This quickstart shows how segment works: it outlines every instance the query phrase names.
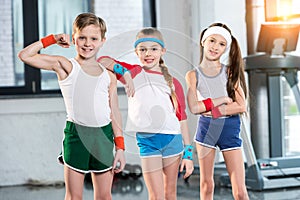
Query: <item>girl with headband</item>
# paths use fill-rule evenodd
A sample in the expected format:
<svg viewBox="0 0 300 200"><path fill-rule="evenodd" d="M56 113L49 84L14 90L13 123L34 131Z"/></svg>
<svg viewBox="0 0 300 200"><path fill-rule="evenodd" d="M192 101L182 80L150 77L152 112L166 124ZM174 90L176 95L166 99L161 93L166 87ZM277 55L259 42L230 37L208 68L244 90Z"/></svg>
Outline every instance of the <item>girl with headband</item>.
<svg viewBox="0 0 300 200"><path fill-rule="evenodd" d="M186 73L186 80L188 89L187 94L188 104L190 111L194 114L200 114L198 125L194 140L197 148L200 171L200 195L201 199L213 199L214 185L213 176L215 155L217 147L221 150L231 182L234 199L247 200L248 196L245 184L245 173L243 157L241 148L242 142L240 135L240 114L246 112L246 96L247 92L244 74L244 67L240 49L237 40L232 35L230 30L226 25L219 23L214 23L206 29L202 31L200 38L200 66ZM229 53L228 65L221 63L220 58L227 50Z"/></svg>
<svg viewBox="0 0 300 200"><path fill-rule="evenodd" d="M183 89L179 81L170 75L166 66L162 58L166 51L162 35L157 29L151 28L144 28L137 35L137 39L134 45L136 54L142 65L132 65L112 59L108 57L102 57L98 59L102 64L120 76L129 71L133 79L135 90L134 96L128 98L128 115L127 119L126 132L132 132L136 133L136 138L140 153L143 175L149 195L149 199L176 199L178 171L181 161L180 172L185 168L185 173L184 178L188 178L193 171L193 146L191 145L188 131L185 99ZM182 155L183 153L183 158L181 162Z"/></svg>

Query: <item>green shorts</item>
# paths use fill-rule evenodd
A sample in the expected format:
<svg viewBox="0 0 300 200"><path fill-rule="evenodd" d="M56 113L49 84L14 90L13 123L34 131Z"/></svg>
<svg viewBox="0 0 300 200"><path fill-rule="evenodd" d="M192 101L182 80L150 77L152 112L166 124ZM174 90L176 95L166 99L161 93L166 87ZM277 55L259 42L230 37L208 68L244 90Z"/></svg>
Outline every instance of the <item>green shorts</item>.
<svg viewBox="0 0 300 200"><path fill-rule="evenodd" d="M101 127L88 127L76 124L67 120L66 125L64 132L64 137L63 141L62 154L57 158L69 167L77 171L85 173L92 172L103 172L108 170L112 168L114 157L113 150L114 146L113 137L113 131L111 123L105 126Z"/></svg>

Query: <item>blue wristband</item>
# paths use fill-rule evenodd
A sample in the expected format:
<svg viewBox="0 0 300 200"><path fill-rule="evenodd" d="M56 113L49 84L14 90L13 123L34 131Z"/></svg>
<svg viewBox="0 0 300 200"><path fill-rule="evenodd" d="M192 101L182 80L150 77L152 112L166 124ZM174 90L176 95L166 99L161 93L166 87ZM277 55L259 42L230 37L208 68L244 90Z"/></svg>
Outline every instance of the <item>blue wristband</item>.
<svg viewBox="0 0 300 200"><path fill-rule="evenodd" d="M122 76L127 72L131 73L130 72L130 71L125 68L121 65L117 63L115 65L114 63L113 71L117 74L121 75Z"/></svg>
<svg viewBox="0 0 300 200"><path fill-rule="evenodd" d="M193 151L194 147L191 145L185 145L183 156L183 159L186 159L193 160Z"/></svg>

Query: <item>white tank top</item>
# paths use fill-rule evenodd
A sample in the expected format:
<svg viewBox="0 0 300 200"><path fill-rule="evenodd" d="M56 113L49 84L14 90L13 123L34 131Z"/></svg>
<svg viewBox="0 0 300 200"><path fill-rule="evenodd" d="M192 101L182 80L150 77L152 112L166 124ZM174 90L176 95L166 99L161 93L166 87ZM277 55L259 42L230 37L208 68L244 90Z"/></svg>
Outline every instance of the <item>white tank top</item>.
<svg viewBox="0 0 300 200"><path fill-rule="evenodd" d="M92 127L101 127L106 125L111 122L110 114L111 112L109 104L109 96L108 89L111 81L108 73L106 69L100 65L98 66L103 69L103 73L98 76L92 76L84 72L78 62L74 58L70 59L73 66L72 70L68 77L62 81L58 81L64 100L66 108L67 116L67 120L82 125Z"/></svg>
<svg viewBox="0 0 300 200"><path fill-rule="evenodd" d="M220 73L215 76L208 76L204 74L200 68L195 68L196 75L197 81L197 87L199 98L199 100L201 100L209 98L216 98L224 96L228 96L226 87L227 81L227 75L226 70L227 72L227 68L226 66L222 64L222 69L221 67Z"/></svg>

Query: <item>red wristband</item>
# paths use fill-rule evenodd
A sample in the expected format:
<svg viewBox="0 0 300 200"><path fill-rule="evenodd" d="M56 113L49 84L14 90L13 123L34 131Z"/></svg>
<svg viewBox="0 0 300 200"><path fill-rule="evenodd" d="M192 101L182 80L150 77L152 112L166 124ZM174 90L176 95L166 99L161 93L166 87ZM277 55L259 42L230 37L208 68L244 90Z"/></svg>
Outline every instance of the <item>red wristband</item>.
<svg viewBox="0 0 300 200"><path fill-rule="evenodd" d="M212 115L214 119L218 118L222 116L222 114L219 109L219 107L213 107L211 111Z"/></svg>
<svg viewBox="0 0 300 200"><path fill-rule="evenodd" d="M207 111L211 111L213 107L213 103L211 99L212 98L208 98L202 101L205 106L206 110Z"/></svg>
<svg viewBox="0 0 300 200"><path fill-rule="evenodd" d="M53 34L52 34L50 35L49 35L41 39L42 45L43 43L43 48L45 48L53 44L56 44L56 40Z"/></svg>
<svg viewBox="0 0 300 200"><path fill-rule="evenodd" d="M120 149L125 150L124 137L122 136L118 136L114 138L115 145L117 150Z"/></svg>

